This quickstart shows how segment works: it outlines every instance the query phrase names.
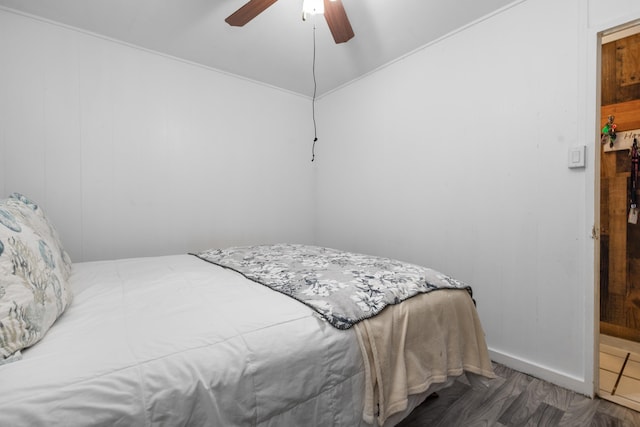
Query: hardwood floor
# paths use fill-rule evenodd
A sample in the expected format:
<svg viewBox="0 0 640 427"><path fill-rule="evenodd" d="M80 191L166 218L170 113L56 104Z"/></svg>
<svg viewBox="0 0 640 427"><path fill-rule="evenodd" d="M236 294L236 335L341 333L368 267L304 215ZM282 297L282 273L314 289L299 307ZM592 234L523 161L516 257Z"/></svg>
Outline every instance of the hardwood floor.
<svg viewBox="0 0 640 427"><path fill-rule="evenodd" d="M464 379L459 379L453 386L438 393L438 398L429 398L418 407L404 420L397 426L401 427L436 426L448 427L487 426L507 427L518 426L563 426L580 427L584 426L603 427L633 427L640 426L640 413L598 398L592 399L495 363L496 379L491 381L488 388L473 387Z"/></svg>
<svg viewBox="0 0 640 427"><path fill-rule="evenodd" d="M600 334L599 394L602 398L640 412L640 343Z"/></svg>

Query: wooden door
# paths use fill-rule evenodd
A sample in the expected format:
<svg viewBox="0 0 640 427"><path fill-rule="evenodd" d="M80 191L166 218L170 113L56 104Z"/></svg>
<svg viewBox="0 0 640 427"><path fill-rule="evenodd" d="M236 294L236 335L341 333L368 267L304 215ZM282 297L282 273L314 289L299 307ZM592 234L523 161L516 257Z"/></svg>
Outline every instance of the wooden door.
<svg viewBox="0 0 640 427"><path fill-rule="evenodd" d="M605 145L601 145L601 191L600 224L601 236L600 243L600 316L602 333L640 342L640 220L637 225L628 222L630 191L631 162L628 150L605 151ZM605 124L609 115L614 115L618 132L640 129L640 33L635 35L602 45L602 89L601 126Z"/></svg>

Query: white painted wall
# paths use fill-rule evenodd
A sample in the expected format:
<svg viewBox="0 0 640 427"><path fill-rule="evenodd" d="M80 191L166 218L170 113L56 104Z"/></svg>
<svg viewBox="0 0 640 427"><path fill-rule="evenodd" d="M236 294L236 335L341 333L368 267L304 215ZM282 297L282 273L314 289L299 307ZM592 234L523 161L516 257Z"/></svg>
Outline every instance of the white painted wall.
<svg viewBox="0 0 640 427"><path fill-rule="evenodd" d="M607 1L581 1L527 0L439 41L319 100L319 123L327 123L318 144L317 209L317 244L394 257L431 266L472 284L493 357L506 364L590 395L593 391L594 343L594 243L590 237L594 216L594 150L596 141L596 39L593 21L639 17L637 1L619 1L619 9L602 7ZM589 156L586 169L571 170L567 167L569 147L588 144Z"/></svg>
<svg viewBox="0 0 640 427"><path fill-rule="evenodd" d="M0 10L0 197L17 190L37 200L53 219L74 261L178 253L234 244L285 241L311 242L312 238L313 208L310 136L312 132L309 99L63 27Z"/></svg>
<svg viewBox="0 0 640 427"><path fill-rule="evenodd" d="M605 31L623 24L639 19L640 3L635 0L588 0L588 24L589 28L599 31Z"/></svg>

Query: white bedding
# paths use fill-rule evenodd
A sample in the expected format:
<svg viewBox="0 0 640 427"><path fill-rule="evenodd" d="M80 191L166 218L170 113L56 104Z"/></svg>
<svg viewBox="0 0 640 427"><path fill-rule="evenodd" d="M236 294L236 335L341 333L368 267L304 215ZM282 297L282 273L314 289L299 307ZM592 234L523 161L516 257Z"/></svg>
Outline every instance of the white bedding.
<svg viewBox="0 0 640 427"><path fill-rule="evenodd" d="M210 264L190 255L170 256L74 264L71 280L76 299L39 344L23 351L23 360L0 366L0 426L181 426L185 425L230 426L362 426L364 367L354 329L340 331L321 320L305 305L244 278L238 274ZM423 395L413 399L407 412L423 399Z"/></svg>
<svg viewBox="0 0 640 427"><path fill-rule="evenodd" d="M72 426L105 425L221 425L291 425L314 419L326 425L358 425L362 408L352 403L342 408L325 407L328 403L350 397L352 389L362 387L363 373L360 353L352 333L339 331L313 316L309 308L229 271L211 265L189 255L75 264L71 280L76 293L74 303L38 345L23 351L23 360L0 367L0 425L49 425Z"/></svg>

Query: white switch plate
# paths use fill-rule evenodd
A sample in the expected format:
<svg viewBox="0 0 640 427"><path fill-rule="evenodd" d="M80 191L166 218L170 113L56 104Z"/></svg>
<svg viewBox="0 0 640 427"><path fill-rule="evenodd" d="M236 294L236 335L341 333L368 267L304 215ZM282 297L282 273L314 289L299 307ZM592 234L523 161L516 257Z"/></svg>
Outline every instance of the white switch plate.
<svg viewBox="0 0 640 427"><path fill-rule="evenodd" d="M568 168L581 168L585 167L585 156L586 146L578 146L576 147L572 147L569 149L568 164Z"/></svg>

